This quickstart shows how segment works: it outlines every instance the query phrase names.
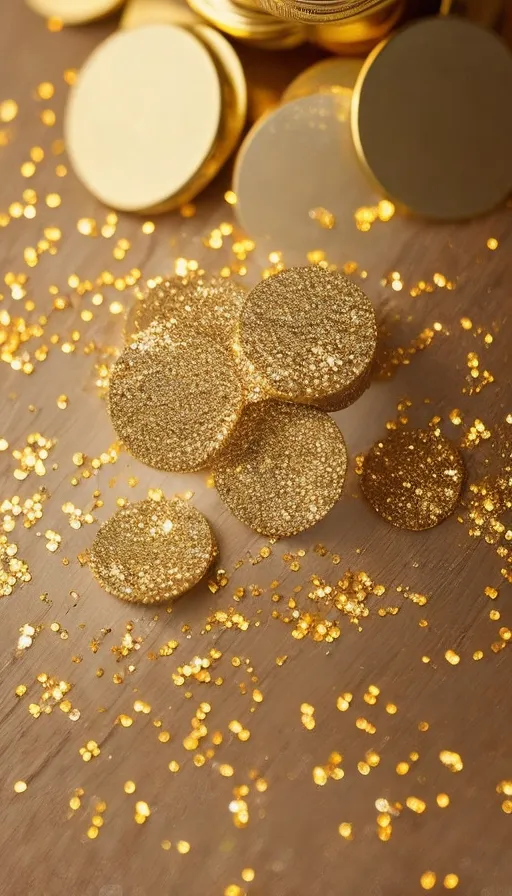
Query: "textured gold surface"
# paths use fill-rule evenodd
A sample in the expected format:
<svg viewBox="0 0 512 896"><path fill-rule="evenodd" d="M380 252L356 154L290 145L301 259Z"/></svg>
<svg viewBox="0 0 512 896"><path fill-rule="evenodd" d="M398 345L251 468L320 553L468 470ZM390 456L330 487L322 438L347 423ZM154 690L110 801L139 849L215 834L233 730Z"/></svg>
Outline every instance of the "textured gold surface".
<svg viewBox="0 0 512 896"><path fill-rule="evenodd" d="M464 479L464 464L458 449L446 439L432 430L421 430L407 431L399 430L392 433L384 441L376 443L365 458L361 483L363 493L376 512L397 527L415 530L424 530L437 525L453 512L458 502Z"/></svg>
<svg viewBox="0 0 512 896"><path fill-rule="evenodd" d="M315 43L331 52L355 55L367 53L389 34L404 15L406 5L405 0L395 0L394 4L386 4L384 8L379 8L353 20L341 20L312 26L311 35L311 40Z"/></svg>
<svg viewBox="0 0 512 896"><path fill-rule="evenodd" d="M243 395L234 360L228 352L211 340L197 334L183 333L175 326L156 322L141 332L124 351L112 369L109 392L109 409L114 429L129 451L142 462L162 470L191 471L205 467L231 434L242 410Z"/></svg>
<svg viewBox="0 0 512 896"><path fill-rule="evenodd" d="M76 25L102 18L120 8L126 0L27 0L28 5L37 13L47 18L57 18L67 25Z"/></svg>
<svg viewBox="0 0 512 896"><path fill-rule="evenodd" d="M371 385L371 373L374 361L370 361L367 368L361 376L346 389L322 399L315 400L315 406L328 412L333 413L345 409L357 401Z"/></svg>
<svg viewBox="0 0 512 896"><path fill-rule="evenodd" d="M297 46L307 39L306 27L298 23L280 20L266 13L261 9L254 9L244 6L238 6L230 0L188 0L190 7L210 24L227 34L231 36L259 46L263 48L274 49Z"/></svg>
<svg viewBox="0 0 512 896"><path fill-rule="evenodd" d="M182 500L148 499L121 508L101 526L96 535L88 557L90 568L102 587L109 593L124 600L149 604L159 603L179 596L190 589L202 579L212 562L215 551L215 541L207 520L197 509Z"/></svg>
<svg viewBox="0 0 512 896"><path fill-rule="evenodd" d="M326 515L341 496L347 465L347 457L343 437L335 423L323 412L313 408L270 401L262 404L252 404L247 407L238 426L234 437L219 457L214 467L215 483L222 499L237 518L259 533L276 538L292 535L312 526Z"/></svg>
<svg viewBox="0 0 512 896"><path fill-rule="evenodd" d="M458 220L484 213L506 199L512 188L512 117L509 112L512 92L512 56L506 45L492 32L454 16L423 19L399 31L370 55L361 72L355 89L352 116L354 142L362 160L386 194L410 210L434 219Z"/></svg>
<svg viewBox="0 0 512 896"><path fill-rule="evenodd" d="M216 68L210 54L200 40L184 29L163 23L117 32L97 47L83 67L69 98L65 124L66 143L75 171L91 192L104 202L116 208L129 211L141 211L159 206L177 195L180 203L192 197L213 175L208 171L205 181L204 169L216 144L221 118L221 86Z"/></svg>
<svg viewBox="0 0 512 896"><path fill-rule="evenodd" d="M167 323L175 323L206 336L231 350L236 332L240 310L246 295L246 290L231 279L203 275L184 279L176 276L158 283L147 290L141 299L136 300L132 308L127 322L126 335L128 341L139 332L146 329L152 322Z"/></svg>
<svg viewBox="0 0 512 896"><path fill-rule="evenodd" d="M260 282L249 294L241 312L239 340L243 351L261 377L270 395L286 400L313 403L320 398L330 397L351 388L367 370L373 359L376 345L376 325L373 307L366 295L354 282L340 273L328 271L316 266L286 270Z"/></svg>
<svg viewBox="0 0 512 896"><path fill-rule="evenodd" d="M302 71L288 86L282 96L282 102L289 102L318 93L340 93L345 90L352 91L363 63L362 59L334 57L322 60Z"/></svg>
<svg viewBox="0 0 512 896"><path fill-rule="evenodd" d="M285 17L311 23L356 18L391 4L395 0L260 0L261 6L276 16Z"/></svg>

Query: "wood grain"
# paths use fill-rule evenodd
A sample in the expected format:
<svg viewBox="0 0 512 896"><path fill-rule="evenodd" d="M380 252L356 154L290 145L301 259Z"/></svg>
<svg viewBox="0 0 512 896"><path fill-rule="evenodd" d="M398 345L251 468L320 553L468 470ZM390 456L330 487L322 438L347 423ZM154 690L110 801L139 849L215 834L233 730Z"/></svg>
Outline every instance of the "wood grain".
<svg viewBox="0 0 512 896"><path fill-rule="evenodd" d="M353 469L341 504L313 531L275 545L271 557L254 566L246 557L257 555L264 542L232 518L202 475L174 476L147 469L126 454L74 488L74 451L97 457L115 438L95 381L95 366L106 346L121 345L122 318L108 313L111 301L127 303L131 294L106 287L100 309L67 285L71 274L94 281L104 269L119 275L138 267L147 275L168 272L177 256L196 258L212 273L233 260L228 239L222 250L207 249L202 238L232 213L221 197L230 180L227 170L198 201L196 216L188 221L175 214L159 219L153 235L142 234L140 219L121 216L113 239L83 237L75 224L83 216L103 221L106 213L70 174L58 179L50 143L61 135L65 98L64 69L77 67L115 22L52 33L21 3L3 2L0 62L1 98L14 98L20 107L2 152L1 212L31 187L39 195L36 218L12 220L1 234L2 274L26 272L34 313L6 294L0 308L27 318L49 315L43 343L55 332L63 343L75 329L81 334L71 355L55 344L30 377L1 364L2 408L0 434L11 447L0 456L3 498L30 495L43 484L50 492L41 522L26 531L19 522L10 537L32 571L32 580L1 601L2 679L0 694L2 781L0 892L6 896L145 896L163 894L220 896L235 884L254 896L388 896L421 893L420 874L435 870L439 892L445 874L457 873L463 896L503 896L512 892L509 848L512 819L503 812L497 782L512 778L509 648L495 654L490 648L500 626L511 626L510 586L503 581L495 548L470 536L455 516L435 530L419 534L393 530L364 504ZM340 248L340 261L354 260L369 272L366 283L391 347L405 346L437 320L444 331L390 378L376 381L360 401L337 416L352 455L365 451L396 416L398 401L410 399L409 424L422 425L438 414L452 439L462 437L446 416L459 407L466 426L479 417L493 430L510 411L510 295L512 224L510 207L465 225L438 227L398 217ZM118 497L143 497L151 486L170 494L190 488L218 534L223 567L230 572L240 558L246 561L214 595L204 584L174 606L172 613L128 606L105 594L76 558L91 543L97 524L73 530L61 508L67 500L84 509L98 488L105 505L93 513L99 521L111 515ZM343 617L341 637L332 644L292 638L292 626L272 617L272 610L284 611L296 585L303 585L302 607L313 573L334 582L347 569L366 572L387 594L369 599L370 614L359 631ZM32 431L57 439L46 477L15 481L12 453ZM33 719L27 706L39 700L41 672L73 684L68 697L81 714L74 723L59 708ZM283 86L311 56L246 54L252 75ZM205 753L216 730L225 738L201 768L182 744L200 702L209 702L208 734L195 753ZM413 794L428 804L421 816L404 807L387 843L377 839L377 798L402 803ZM206 657L213 648L222 654L211 671L224 682L176 684L171 675L195 656ZM477 395L464 394L469 351L477 351L496 380ZM43 254L35 268L27 268L23 254L51 224L62 229L57 255ZM204 627L212 611L232 607L252 621L247 631ZM311 770L326 763L332 750L343 754L344 779L315 786ZM249 824L236 829L229 807L235 786L248 785ZM411 297L408 288L440 271L457 286ZM30 181L20 176L20 166L36 144L47 154ZM29 650L17 651L19 628L26 623L43 626ZM485 454L480 448L466 453L471 481L485 473ZM105 801L104 824L94 842L86 837L97 801ZM465 768L452 775L438 759L444 749L460 752ZM123 658L114 652L131 621L138 648ZM380 753L380 765L364 776L356 768L369 748ZM55 98L44 103L32 97L41 80L56 84ZM395 588L405 586L430 598L424 609L405 599ZM316 728L308 732L299 719L304 701L315 707ZM148 802L152 814L144 826L133 819L136 799ZM111 251L120 236L132 242L125 260L114 261ZM382 277L399 270L405 285L401 293L381 284ZM414 750L420 754L407 775L398 777L394 767ZM70 300L66 311L52 311L51 284ZM47 528L62 534L61 548L52 555L45 548ZM229 720L239 720L252 734L244 744L228 729ZM93 738L101 754L86 764L78 751ZM318 542L341 556L339 566L312 551ZM347 690L355 696L347 713L336 710L336 697ZM377 705L367 706L362 697L370 683L381 688ZM247 281L254 283L266 262L254 253ZM38 115L47 105L58 117L53 129L43 126ZM377 726L374 736L358 729L354 721L363 715ZM173 638L180 643L172 656L150 657ZM296 572L281 555L305 549ZM43 198L52 191L62 195L62 206L52 211ZM381 619L376 607L397 604L401 612ZM338 824L353 823L353 841L340 838ZM85 791L78 811L68 809L76 787ZM440 791L450 794L450 807L439 809L435 798ZM152 705L149 715L133 711L136 699ZM115 723L121 712L135 719L129 729ZM443 658L449 648L462 657L455 667ZM62 392L69 396L69 408L60 411L55 401ZM488 584L501 590L493 603L483 593ZM495 336L486 350L476 327ZM182 856L175 847L179 840L190 842L190 853ZM252 884L241 881L243 868L256 870ZM232 778L218 773L223 762L234 766ZM17 779L28 783L25 794L12 791ZM137 783L133 796L122 791L127 779ZM471 317L474 330L463 331L460 317ZM85 307L95 310L91 323L79 317ZM500 240L495 253L485 247L489 236ZM66 639L49 627L55 621L69 633ZM262 793L253 784L258 775L269 784ZM256 686L265 698L258 705L250 696ZM501 621L490 622L489 609L500 609ZM168 744L157 740L162 729L172 734ZM173 758L182 766L176 775L167 768ZM22 699L14 694L20 683L29 689ZM399 708L394 716L384 710L389 701ZM233 596L236 588L247 589L238 603ZM485 651L480 663L471 658L476 649ZM251 584L265 589L255 597Z"/></svg>

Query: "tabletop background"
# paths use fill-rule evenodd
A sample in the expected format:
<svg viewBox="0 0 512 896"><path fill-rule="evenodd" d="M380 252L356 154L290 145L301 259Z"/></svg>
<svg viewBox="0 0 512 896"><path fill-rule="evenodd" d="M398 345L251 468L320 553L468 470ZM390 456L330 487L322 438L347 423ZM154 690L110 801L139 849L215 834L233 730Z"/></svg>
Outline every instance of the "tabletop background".
<svg viewBox="0 0 512 896"><path fill-rule="evenodd" d="M1 168L0 193L2 402L0 444L2 516L11 527L8 505L16 494L22 503L43 489L42 516L28 529L20 515L6 536L32 575L0 601L2 670L0 691L2 803L0 893L83 896L144 896L155 893L219 896L392 896L422 892L421 874L435 872L438 892L446 875L457 874L463 896L511 894L510 842L512 819L496 786L512 776L510 625L507 537L485 527L481 538L470 534L471 486L499 469L510 444L510 392L512 208L508 206L468 225L434 226L398 215L341 245L338 261L363 281L378 313L382 336L380 370L365 397L336 417L351 451L351 467L343 500L316 529L270 546L231 517L204 474L177 476L147 469L116 447L104 400L104 377L122 342L123 315L132 300L135 279L172 272L178 258L195 259L210 273L228 267L252 285L270 263L254 249L244 260L238 232L210 235L222 224L233 225L233 209L222 198L229 185L229 169L197 200L193 218L171 213L145 226L145 219L121 215L115 220L75 179L60 143L68 80L115 21L53 33L21 3L4 0L0 58ZM149 487L171 494L193 492L192 500L209 518L218 536L222 571L167 610L129 606L104 593L79 559L119 500L146 497ZM460 511L435 530L417 534L391 528L363 502L355 459L392 426L425 425L438 416L443 432L463 447L469 479ZM327 641L328 626L314 628L326 612L309 598L313 578L359 584L369 614L356 625L342 612L326 614L342 628L338 639ZM280 90L317 52L265 54L243 51L244 63L261 96ZM54 442L38 473L15 478L21 463L13 456L35 432ZM387 801L394 806L390 839L379 839L377 817ZM439 758L443 750L459 754L464 768L454 774ZM142 826L134 821L135 801L146 801L151 813ZM298 640L292 598L311 633ZM329 762L346 773L317 784ZM354 696L346 712L337 709L337 699L347 691ZM468 354L479 357L479 376L471 379ZM338 832L341 823L353 825L350 839ZM437 795L449 794L449 806L439 807Z"/></svg>

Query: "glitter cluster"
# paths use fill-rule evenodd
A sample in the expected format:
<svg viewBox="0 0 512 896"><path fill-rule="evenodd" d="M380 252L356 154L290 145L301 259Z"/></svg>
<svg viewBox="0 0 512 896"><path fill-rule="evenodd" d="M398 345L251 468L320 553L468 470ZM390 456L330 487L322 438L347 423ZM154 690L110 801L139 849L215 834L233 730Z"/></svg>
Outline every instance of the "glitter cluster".
<svg viewBox="0 0 512 896"><path fill-rule="evenodd" d="M241 312L239 337L242 350L260 374L269 394L276 398L314 404L319 400L350 392L368 372L374 357L377 336L374 310L369 300L360 288L343 274L314 265L282 271L260 282L249 294Z"/></svg>
<svg viewBox="0 0 512 896"><path fill-rule="evenodd" d="M234 359L220 346L205 337L196 334L184 336L177 333L172 325L155 322L142 332L124 350L112 370L109 394L109 408L114 429L128 450L141 461L155 468L170 471L194 471L205 467L231 433L242 411L243 394Z"/></svg>
<svg viewBox="0 0 512 896"><path fill-rule="evenodd" d="M365 458L361 482L363 493L376 512L395 526L412 530L424 530L437 525L453 512L459 499L465 475L463 461L457 449L446 439L432 430L397 430L389 435L384 441L376 443Z"/></svg>
<svg viewBox="0 0 512 896"><path fill-rule="evenodd" d="M341 495L347 466L347 455L342 435L335 423L322 411L297 405L269 401L247 406L233 439L219 457L214 467L214 477L220 496L234 514L244 523L262 534L274 537L293 535L315 524L332 508Z"/></svg>
<svg viewBox="0 0 512 896"><path fill-rule="evenodd" d="M124 600L149 604L159 603L180 596L202 579L212 562L215 552L215 541L207 519L196 509L182 500L148 499L122 508L100 527L89 553L89 566L105 591Z"/></svg>

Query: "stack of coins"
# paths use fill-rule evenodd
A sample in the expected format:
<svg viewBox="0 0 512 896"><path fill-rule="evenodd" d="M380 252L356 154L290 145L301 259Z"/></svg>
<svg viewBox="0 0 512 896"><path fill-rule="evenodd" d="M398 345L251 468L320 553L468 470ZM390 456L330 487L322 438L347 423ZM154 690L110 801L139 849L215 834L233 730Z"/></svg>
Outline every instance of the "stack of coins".
<svg viewBox="0 0 512 896"><path fill-rule="evenodd" d="M192 13L185 11L184 27L166 23L150 23L142 17L138 28L134 9L125 29L115 33L96 48L84 65L70 93L66 111L65 136L68 152L76 173L92 193L109 206L122 210L142 213L167 211L188 202L212 180L237 145L245 122L247 103L245 76L237 55L227 40L217 31L195 20Z"/></svg>
<svg viewBox="0 0 512 896"><path fill-rule="evenodd" d="M275 50L295 47L305 42L308 38L307 28L302 23L286 21L264 12L249 0L238 0L234 2L230 0L188 0L191 9L201 16L210 24L215 26L221 31L248 44L262 48Z"/></svg>

